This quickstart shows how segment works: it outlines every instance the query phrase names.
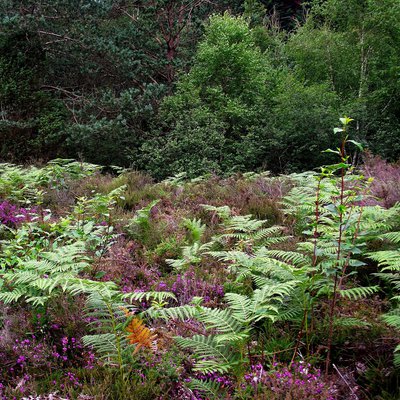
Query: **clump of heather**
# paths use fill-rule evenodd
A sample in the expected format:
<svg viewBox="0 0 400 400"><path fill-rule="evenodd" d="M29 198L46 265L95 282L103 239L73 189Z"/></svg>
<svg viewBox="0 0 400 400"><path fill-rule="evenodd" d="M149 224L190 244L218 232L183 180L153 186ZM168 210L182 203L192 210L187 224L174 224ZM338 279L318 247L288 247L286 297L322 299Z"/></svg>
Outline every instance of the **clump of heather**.
<svg viewBox="0 0 400 400"><path fill-rule="evenodd" d="M137 242L131 241L127 241L121 236L108 251L107 256L101 260L101 265L98 266L98 269L106 273L101 280L108 281L112 280L119 283L122 291L127 292L131 292L137 290L143 291L150 290L156 284L160 277L160 273L156 267L148 264L140 257L140 246Z"/></svg>
<svg viewBox="0 0 400 400"><path fill-rule="evenodd" d="M374 199L369 203L382 205L388 209L400 201L400 164L391 164L377 156L373 156L369 153L365 158L362 170L366 177L374 178L370 188L370 193Z"/></svg>
<svg viewBox="0 0 400 400"><path fill-rule="evenodd" d="M35 210L27 208L19 207L5 200L5 201L0 202L0 223L10 227L15 227L19 224L26 221L30 221L32 218L32 214L34 214Z"/></svg>
<svg viewBox="0 0 400 400"><path fill-rule="evenodd" d="M304 362L297 362L288 367L277 364L273 364L273 370L269 371L265 370L262 364L253 365L250 372L244 376L246 384L241 385L243 389L250 390L256 399L267 398L270 400L305 400L309 399L318 400L335 400L337 392L335 387L324 380L321 374L320 370L316 369L309 364Z"/></svg>
<svg viewBox="0 0 400 400"><path fill-rule="evenodd" d="M121 278L120 284L123 292L142 291L146 291L151 289L156 283L160 276L160 274L157 269L148 265L144 263L137 264L131 264L129 268L126 272Z"/></svg>
<svg viewBox="0 0 400 400"><path fill-rule="evenodd" d="M193 268L192 268L182 274L177 275L175 280L170 287L164 282L159 282L157 289L164 291L168 290L175 294L179 304L189 304L194 297L202 297L205 304L216 303L220 302L225 293L222 285L215 281L211 282L204 280L197 276Z"/></svg>
<svg viewBox="0 0 400 400"><path fill-rule="evenodd" d="M15 339L11 347L0 347L0 362L3 367L2 374L0 374L0 381L12 383L19 381L21 377L27 374L32 374L39 376L44 373L61 369L72 368L79 368L92 369L96 362L94 354L90 349L84 348L79 338L64 336L55 341L50 338L39 338L33 337L22 339Z"/></svg>
<svg viewBox="0 0 400 400"><path fill-rule="evenodd" d="M5 387L0 381L0 400L7 400L4 394Z"/></svg>
<svg viewBox="0 0 400 400"><path fill-rule="evenodd" d="M198 373L195 378L204 381L210 381L217 382L221 388L232 388L234 384L234 382L231 377L230 377L226 375L222 375L217 372L210 372L206 373Z"/></svg>

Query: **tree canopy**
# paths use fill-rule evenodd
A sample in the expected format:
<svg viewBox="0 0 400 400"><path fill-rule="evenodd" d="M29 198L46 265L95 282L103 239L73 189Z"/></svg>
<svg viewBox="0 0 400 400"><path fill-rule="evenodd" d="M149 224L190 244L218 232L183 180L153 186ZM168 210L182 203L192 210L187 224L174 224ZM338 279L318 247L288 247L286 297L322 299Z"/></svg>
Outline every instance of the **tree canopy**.
<svg viewBox="0 0 400 400"><path fill-rule="evenodd" d="M0 135L1 141L0 156L3 161L25 161L63 156L98 163L134 167L149 172L158 178L181 172L196 175L207 172L225 173L258 169L268 169L279 172L309 169L330 159L320 151L334 143L330 129L341 114L351 115L355 120L356 137L372 151L391 160L398 159L400 152L399 89L400 41L400 4L395 0L314 0L305 4L300 1L223 0L211 2L205 0L77 1L20 1L6 0L0 6Z"/></svg>

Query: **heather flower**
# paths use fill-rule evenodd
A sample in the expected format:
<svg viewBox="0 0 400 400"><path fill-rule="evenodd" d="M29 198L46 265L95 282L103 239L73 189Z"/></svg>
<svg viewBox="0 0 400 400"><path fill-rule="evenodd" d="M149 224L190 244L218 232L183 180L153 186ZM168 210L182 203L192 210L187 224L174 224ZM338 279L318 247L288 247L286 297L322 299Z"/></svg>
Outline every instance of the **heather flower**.
<svg viewBox="0 0 400 400"><path fill-rule="evenodd" d="M26 358L23 356L19 356L17 360L17 364L23 365L26 361Z"/></svg>
<svg viewBox="0 0 400 400"><path fill-rule="evenodd" d="M255 394L268 394L269 398L276 400L292 399L296 399L331 400L335 400L336 390L328 383L322 379L320 371L314 368L308 363L301 362L294 363L289 367L282 366L276 363L273 364L273 370L269 371L265 370L261 363L251 366L251 371L244 376L245 381L252 389Z"/></svg>
<svg viewBox="0 0 400 400"><path fill-rule="evenodd" d="M73 372L68 372L67 371L66 376L71 384L76 387L78 387L82 386L75 374L71 373Z"/></svg>
<svg viewBox="0 0 400 400"><path fill-rule="evenodd" d="M218 382L222 388L228 388L232 387L233 383L232 379L228 376L226 375L222 375L216 372L211 372L203 374L199 372L196 376L197 379L201 380Z"/></svg>
<svg viewBox="0 0 400 400"><path fill-rule="evenodd" d="M92 351L88 351L87 354L86 359L86 363L84 366L85 369L93 369L95 365L96 361L96 359L95 355Z"/></svg>
<svg viewBox="0 0 400 400"><path fill-rule="evenodd" d="M181 275L177 275L175 282L172 285L170 289L174 294L180 304L189 304L194 297L203 297L204 303L217 302L221 300L224 294L223 286L215 282L209 282L197 277L193 269L190 269Z"/></svg>
<svg viewBox="0 0 400 400"><path fill-rule="evenodd" d="M371 205L379 204L387 208L391 207L395 204L400 201L400 164L391 164L377 156L373 156L367 152L362 170L366 177L373 179L370 189L371 198L367 199L366 204Z"/></svg>
<svg viewBox="0 0 400 400"><path fill-rule="evenodd" d="M0 202L0 221L1 223L10 227L15 227L21 223L27 221L32 221L32 216L36 213L36 209L28 209L17 206L5 200L5 201Z"/></svg>

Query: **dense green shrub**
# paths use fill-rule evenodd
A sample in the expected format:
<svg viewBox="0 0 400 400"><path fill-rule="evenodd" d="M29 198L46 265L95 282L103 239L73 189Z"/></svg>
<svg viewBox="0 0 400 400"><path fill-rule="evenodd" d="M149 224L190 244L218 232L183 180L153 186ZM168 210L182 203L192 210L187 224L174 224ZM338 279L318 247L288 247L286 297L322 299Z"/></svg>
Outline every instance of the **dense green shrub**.
<svg viewBox="0 0 400 400"><path fill-rule="evenodd" d="M213 16L207 26L204 40L199 45L191 72L181 78L174 95L166 98L163 103L159 119L163 122L161 130L157 129L151 142L145 143L142 149L144 153L142 166L160 177L186 171L191 176L209 172L224 172L245 169L257 164L254 146L249 146L247 142L251 142L253 137L264 124L272 102L272 94L276 86L276 73L269 64L268 60L257 45L246 20L226 14L222 16Z"/></svg>

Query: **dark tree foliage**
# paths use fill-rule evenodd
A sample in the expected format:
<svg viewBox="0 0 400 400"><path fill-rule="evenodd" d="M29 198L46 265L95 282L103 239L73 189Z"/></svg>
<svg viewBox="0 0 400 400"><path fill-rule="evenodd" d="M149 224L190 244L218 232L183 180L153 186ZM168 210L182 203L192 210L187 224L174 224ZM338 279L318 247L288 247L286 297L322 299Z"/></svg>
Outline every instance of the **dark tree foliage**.
<svg viewBox="0 0 400 400"><path fill-rule="evenodd" d="M127 164L126 149L138 148L163 96L172 89L176 72L188 67L199 36L202 32L202 21L216 9L205 0L159 1L146 0L140 1L85 0L79 1L11 1L2 2L0 6L0 23L2 47L1 70L2 82L10 81L9 86L18 91L19 111L17 116L8 109L18 104L11 104L9 89L4 86L2 117L1 135L8 139L2 145L2 158L26 160L34 145L40 151L42 157L60 155L78 157L100 163ZM15 126L25 130L17 135L24 136L26 151L19 153L15 151ZM17 48L25 46L18 57L7 51L7 44L18 40ZM45 107L33 95L53 101ZM39 51L42 59L34 59Z"/></svg>
<svg viewBox="0 0 400 400"><path fill-rule="evenodd" d="M287 52L298 74L309 83L327 83L332 91L340 98L345 112L357 120L355 136L372 150L392 160L398 159L400 152L399 136L400 136L399 104L400 27L400 3L396 0L327 0L325 1L314 1L314 6L310 15L305 24L299 28L295 34L291 36L287 48Z"/></svg>
<svg viewBox="0 0 400 400"><path fill-rule="evenodd" d="M0 126L0 152L11 159L18 157L29 157L31 149L25 147L25 142L32 140L37 136L39 125L38 121L46 114L53 115L53 123L56 118L58 104L48 94L40 90L40 76L44 73L46 66L46 57L45 52L36 33L28 30L17 30L7 35L0 35L0 111L1 115Z"/></svg>
<svg viewBox="0 0 400 400"><path fill-rule="evenodd" d="M375 152L391 160L398 159L400 152L399 77L400 9L398 0L312 0L124 0L3 0L0 5L0 160L21 162L63 156L108 165L134 166L160 178L179 172L187 172L192 176L212 171L220 173L267 168L275 172L310 169L330 159L320 151L336 142L330 129L341 114L351 115L356 121L354 136Z"/></svg>

